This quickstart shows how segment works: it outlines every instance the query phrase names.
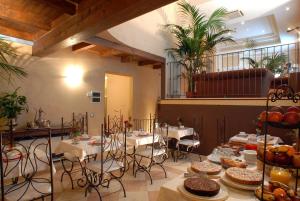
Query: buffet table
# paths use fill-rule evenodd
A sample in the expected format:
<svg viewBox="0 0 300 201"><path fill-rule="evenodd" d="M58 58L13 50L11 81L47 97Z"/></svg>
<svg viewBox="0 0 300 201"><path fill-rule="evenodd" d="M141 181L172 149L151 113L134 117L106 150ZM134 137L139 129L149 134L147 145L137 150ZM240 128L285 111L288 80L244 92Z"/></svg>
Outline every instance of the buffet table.
<svg viewBox="0 0 300 201"><path fill-rule="evenodd" d="M171 180L162 186L161 186L158 197L157 201L192 201L189 199L185 198L177 188L180 185L182 185L185 179L183 175L181 175ZM257 200L254 195L254 191L246 191L234 189L226 186L222 185L222 188L226 189L229 195L228 199L225 201L236 201L240 200L247 201L253 201ZM209 196L208 199L209 201Z"/></svg>

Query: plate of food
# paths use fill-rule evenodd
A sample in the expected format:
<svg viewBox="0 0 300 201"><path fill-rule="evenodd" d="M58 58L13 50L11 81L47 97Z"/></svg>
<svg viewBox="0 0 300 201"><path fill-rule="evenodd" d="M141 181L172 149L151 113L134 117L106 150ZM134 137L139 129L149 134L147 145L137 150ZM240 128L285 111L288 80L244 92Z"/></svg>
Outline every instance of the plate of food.
<svg viewBox="0 0 300 201"><path fill-rule="evenodd" d="M184 184L177 187L180 193L185 197L190 200L195 201L209 200L216 201L222 201L227 199L228 197L228 193L225 189L221 188L220 184L217 182L213 180L207 178L201 177L196 177L192 178L188 178L184 180Z"/></svg>
<svg viewBox="0 0 300 201"><path fill-rule="evenodd" d="M220 165L207 161L203 161L201 162L192 162L191 166L188 168L188 172L193 173L203 173L208 175L209 176L216 176L220 174L222 170L222 167Z"/></svg>
<svg viewBox="0 0 300 201"><path fill-rule="evenodd" d="M222 158L220 159L222 167L226 169L232 167L246 168L247 166L246 162L240 159L234 158L236 159L226 158Z"/></svg>
<svg viewBox="0 0 300 201"><path fill-rule="evenodd" d="M269 185L264 185L263 200L267 201L271 200L286 201L299 201L300 199L300 198L294 190L288 186L282 183L275 181L269 181ZM262 192L261 188L262 189L260 185L256 190L255 188L255 196L259 199L261 199Z"/></svg>
<svg viewBox="0 0 300 201"><path fill-rule="evenodd" d="M237 189L253 191L254 190L259 186L261 185L262 179L262 173L257 171L245 169L246 168L232 167L226 170L224 175L221 177L221 181L225 184L229 186Z"/></svg>

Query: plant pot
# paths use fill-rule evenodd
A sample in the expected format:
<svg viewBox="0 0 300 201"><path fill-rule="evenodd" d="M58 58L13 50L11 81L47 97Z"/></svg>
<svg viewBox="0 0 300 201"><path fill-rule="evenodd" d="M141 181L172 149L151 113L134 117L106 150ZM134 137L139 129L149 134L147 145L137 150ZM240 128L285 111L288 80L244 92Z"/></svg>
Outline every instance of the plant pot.
<svg viewBox="0 0 300 201"><path fill-rule="evenodd" d="M191 98L195 97L195 96L194 92L187 91L186 94L186 98Z"/></svg>

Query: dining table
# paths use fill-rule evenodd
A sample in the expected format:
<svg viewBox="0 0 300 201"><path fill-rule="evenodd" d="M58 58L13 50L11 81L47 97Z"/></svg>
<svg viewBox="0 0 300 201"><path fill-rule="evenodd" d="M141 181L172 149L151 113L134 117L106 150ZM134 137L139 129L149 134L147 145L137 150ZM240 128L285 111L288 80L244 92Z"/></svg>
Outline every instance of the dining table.
<svg viewBox="0 0 300 201"><path fill-rule="evenodd" d="M168 129L168 137L171 138L175 139L179 141L182 137L189 136L193 135L194 133L194 129L189 127L184 127L172 126L168 126L168 128L163 128L161 130L162 133L166 133L167 129Z"/></svg>

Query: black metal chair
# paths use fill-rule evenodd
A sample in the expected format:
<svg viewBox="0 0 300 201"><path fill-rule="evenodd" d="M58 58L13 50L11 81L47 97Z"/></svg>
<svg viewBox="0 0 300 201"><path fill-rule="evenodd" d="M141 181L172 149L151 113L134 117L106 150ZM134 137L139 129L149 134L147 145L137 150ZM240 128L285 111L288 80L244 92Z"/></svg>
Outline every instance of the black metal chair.
<svg viewBox="0 0 300 201"><path fill-rule="evenodd" d="M200 119L194 119L194 128L192 137L190 136L180 139L177 143L177 151L174 155L174 161L176 162L178 158L181 158L182 156L186 156L186 154L191 153L193 153L199 148L200 144L200 140L201 134L203 130L203 117L200 117ZM202 160L200 153L198 152L199 158L201 162Z"/></svg>
<svg viewBox="0 0 300 201"><path fill-rule="evenodd" d="M104 134L104 127L102 124L101 129L101 150L100 159L92 162L88 162L84 168L84 173L85 177L84 177L78 181L78 185L86 188L85 192L85 196L87 196L87 193L94 189L97 193L100 200L102 200L101 193L100 195L99 187L109 188L111 180L114 180L120 183L125 197L126 197L126 192L123 184L121 179L124 175L126 171L126 163L127 165L126 156L126 129L124 129L124 132L110 133L108 136Z"/></svg>
<svg viewBox="0 0 300 201"><path fill-rule="evenodd" d="M51 129L43 129L41 131L45 137L41 138L26 136L26 139L17 139L13 145L4 143L2 139L2 133L0 138L1 150L0 158L1 184L1 197L3 201L22 201L42 199L43 201L47 196L53 201L53 177L54 171L51 148Z"/></svg>
<svg viewBox="0 0 300 201"><path fill-rule="evenodd" d="M168 157L168 126L165 124L164 128L166 128L166 132L163 132L163 127L159 127L159 124L157 123L157 119L150 119L152 127L151 132L152 130L152 143L148 145L141 149L136 149L135 154L134 160L137 167L134 171L134 176L136 176L137 172L145 172L149 175L151 184L153 183L151 173L151 168L156 165L160 167L161 167L164 172L165 176L165 178L167 178L167 174L163 164L166 160ZM149 162L145 165L145 160Z"/></svg>

